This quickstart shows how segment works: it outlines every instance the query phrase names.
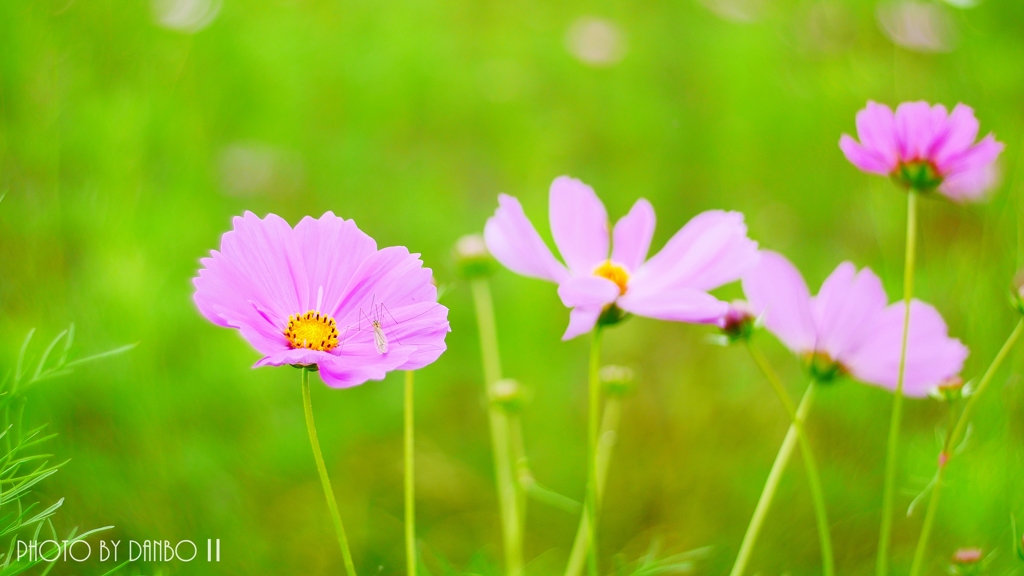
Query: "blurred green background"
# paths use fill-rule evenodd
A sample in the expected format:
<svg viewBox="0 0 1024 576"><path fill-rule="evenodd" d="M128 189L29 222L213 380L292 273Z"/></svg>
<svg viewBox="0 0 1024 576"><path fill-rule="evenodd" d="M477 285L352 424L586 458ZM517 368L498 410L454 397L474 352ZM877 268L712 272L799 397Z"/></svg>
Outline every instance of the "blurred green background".
<svg viewBox="0 0 1024 576"><path fill-rule="evenodd" d="M971 350L964 377L978 377L1016 321L1005 299L1022 256L1021 143L1024 127L1024 2L988 0L967 9L943 2L898 3L846 0L654 0L649 2L237 0L18 0L0 3L0 194L0 356L7 371L27 330L36 326L43 341L75 321L79 356L136 341L137 349L34 390L26 418L61 433L50 450L72 461L37 490L44 502L67 496L59 526L116 525L113 538L222 539L223 563L142 566L175 574L336 574L342 570L304 430L297 370L249 368L259 357L239 335L203 320L190 299L198 263L243 210L279 213L291 222L329 210L353 219L382 245L404 244L421 253L441 283L451 283L449 351L417 380L418 529L427 565L494 573L501 556L477 334L469 290L455 278L449 252L458 236L481 230L501 191L516 195L547 239L547 185L568 173L592 184L616 219L641 195L651 200L658 214L655 250L693 215L710 207L742 210L761 245L784 252L804 271L813 290L843 258L879 271L892 298L900 293L906 197L885 179L859 174L841 155L836 142L868 98L894 104L910 98L973 105L983 127L1004 141L1003 182L989 202L965 207L933 199L922 204L917 294L937 306ZM788 421L743 349L708 345L710 329L635 318L607 334L604 359L636 368L639 388L625 403L619 446L612 463L601 535L605 562L636 559L655 540L668 552L712 546L698 572L722 575L733 558ZM524 414L527 449L540 482L581 499L585 482L586 339L559 342L568 317L551 285L500 271L493 279L504 372L529 386L532 399ZM325 454L362 574L402 574L401 375L348 390L314 386L313 401ZM1011 547L1011 515L1024 519L1024 367L1017 352L980 408L966 454L950 468L928 569L938 574L959 545L995 551L992 574L1020 567ZM822 393L809 425L824 479L841 574L869 574L874 565L890 393L845 381ZM799 459L793 459L752 561L751 572L814 574L820 565L813 516ZM922 514L902 514L933 473L945 407L931 400L907 403L894 550L896 573L906 571ZM578 518L533 502L527 528L528 571L543 574L561 571ZM806 384L798 362L767 334L758 339L797 396Z"/></svg>

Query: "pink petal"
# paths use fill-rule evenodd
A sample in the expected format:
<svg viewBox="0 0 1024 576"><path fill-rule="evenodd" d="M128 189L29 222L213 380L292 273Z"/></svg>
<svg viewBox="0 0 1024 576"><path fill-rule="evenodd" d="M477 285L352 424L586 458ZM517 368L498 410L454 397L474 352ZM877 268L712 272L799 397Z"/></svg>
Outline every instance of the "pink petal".
<svg viewBox="0 0 1024 576"><path fill-rule="evenodd" d="M295 228L296 239L308 278L308 289L300 297L300 311L317 310L323 311L335 309L354 274L363 261L377 251L376 242L358 228L353 220L345 220L328 211L319 219L304 217Z"/></svg>
<svg viewBox="0 0 1024 576"><path fill-rule="evenodd" d="M856 116L856 121L858 136L863 149L882 162L886 169L883 173L887 174L897 167L899 160L895 130L895 120L894 113L888 106L869 101L864 109L858 112ZM860 167L858 163L851 158L851 154L843 148L851 162ZM840 147L844 146L841 140Z"/></svg>
<svg viewBox="0 0 1024 576"><path fill-rule="evenodd" d="M811 299L807 285L797 269L782 255L769 251L761 251L760 261L742 278L743 289L749 304L754 313L763 317L766 328L778 337L788 347L799 354L815 350L816 334L811 307Z"/></svg>
<svg viewBox="0 0 1024 576"><path fill-rule="evenodd" d="M736 280L757 261L758 256L756 243L747 238L743 215L737 212L707 211L696 216L671 238L662 250L637 270L630 282L629 292L653 296L683 288L691 288L706 291Z"/></svg>
<svg viewBox="0 0 1024 576"><path fill-rule="evenodd" d="M950 158L945 165L940 168L943 174L948 177L959 173L977 171L993 163L1004 149L1004 144L995 140L993 135L989 134L980 142L961 153Z"/></svg>
<svg viewBox="0 0 1024 576"><path fill-rule="evenodd" d="M839 146L849 162L861 170L865 172L882 175L887 175L896 169L896 164L889 163L876 154L855 141L852 137L845 134L840 139Z"/></svg>
<svg viewBox="0 0 1024 576"><path fill-rule="evenodd" d="M911 314L904 385L904 394L913 397L924 397L930 388L960 373L968 351L959 340L948 337L946 324L934 307L914 299L911 304ZM874 329L867 334L858 348L846 356L844 363L857 379L895 391L898 379L904 310L903 302L897 302L887 307L878 315Z"/></svg>
<svg viewBox="0 0 1024 576"><path fill-rule="evenodd" d="M941 132L944 126L946 115L946 109L939 104L932 108L927 102L921 101L915 102L906 102L899 105L895 114L895 127L897 138L897 144L901 159L905 162L927 159L927 155L930 150L935 139Z"/></svg>
<svg viewBox="0 0 1024 576"><path fill-rule="evenodd" d="M564 305L571 308L577 307L594 308L600 309L616 300L620 293L618 285L606 278L595 276L583 276L570 279L559 285L558 293Z"/></svg>
<svg viewBox="0 0 1024 576"><path fill-rule="evenodd" d="M862 342L867 332L873 329L875 320L886 306L888 300L880 279L871 270L866 268L858 272L853 264L844 262L825 280L817 296L812 299L812 311L818 335L816 350L828 353L831 358L842 362L847 351Z"/></svg>
<svg viewBox="0 0 1024 576"><path fill-rule="evenodd" d="M564 266L556 260L531 223L526 217L518 200L502 193L499 197L499 207L485 225L484 235L488 250L505 267L521 275L557 282L563 281L570 276Z"/></svg>
<svg viewBox="0 0 1024 576"><path fill-rule="evenodd" d="M619 298L617 305L625 311L642 316L669 321L706 324L716 324L729 311L729 305L700 290L691 288L679 288L669 292L645 294L634 294L630 292Z"/></svg>
<svg viewBox="0 0 1024 576"><path fill-rule="evenodd" d="M970 107L962 104L957 104L947 120L943 134L934 142L933 147L928 155L941 172L943 167L948 163L949 159L964 152L975 142L979 129L979 123Z"/></svg>
<svg viewBox="0 0 1024 576"><path fill-rule="evenodd" d="M233 218L234 230L223 234L220 251L213 251L211 257L201 260L204 267L193 281L196 288L194 299L202 314L217 325L240 329L244 337L263 354L270 354L288 347L283 334L289 315L305 311L300 309L307 293L308 286L304 262L294 240L291 227L281 218L272 214L261 220L251 212L246 212L244 216Z"/></svg>
<svg viewBox="0 0 1024 576"><path fill-rule="evenodd" d="M995 188L999 184L1000 173L995 162L968 171L959 172L945 178L937 190L942 194L953 201L960 202L973 201L982 199L987 192Z"/></svg>
<svg viewBox="0 0 1024 576"><path fill-rule="evenodd" d="M594 327L602 311L602 308L575 308L570 311L570 319L568 327L562 337L563 342L572 339L582 334L590 332Z"/></svg>
<svg viewBox="0 0 1024 576"><path fill-rule="evenodd" d="M652 205L645 199L641 198L637 200L627 215L621 218L616 224L613 231L613 247L611 260L624 266L631 272L637 270L646 259L655 228L655 215Z"/></svg>
<svg viewBox="0 0 1024 576"><path fill-rule="evenodd" d="M375 352L358 355L354 354L341 356L334 355L319 364L319 373L326 385L336 388L347 388L362 384L369 380L380 380L384 379L388 371L395 370L408 360L410 354L414 351L414 347L393 346L386 355L380 355Z"/></svg>
<svg viewBox="0 0 1024 576"><path fill-rule="evenodd" d="M555 242L564 260L574 275L590 274L598 265L609 258L609 226L607 213L604 206L591 188L580 181L566 176L555 178L550 189L549 215L552 233Z"/></svg>

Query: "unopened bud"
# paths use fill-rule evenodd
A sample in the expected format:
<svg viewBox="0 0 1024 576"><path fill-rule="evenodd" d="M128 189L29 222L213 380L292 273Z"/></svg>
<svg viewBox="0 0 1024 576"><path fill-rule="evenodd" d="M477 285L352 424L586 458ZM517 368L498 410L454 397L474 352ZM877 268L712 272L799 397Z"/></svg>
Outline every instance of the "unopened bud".
<svg viewBox="0 0 1024 576"><path fill-rule="evenodd" d="M522 388L518 381L511 379L502 379L492 384L490 397L493 402L509 410L518 410L522 404Z"/></svg>
<svg viewBox="0 0 1024 576"><path fill-rule="evenodd" d="M959 565L971 565L976 564L982 560L983 552L980 548L973 547L957 549L952 558L952 563Z"/></svg>
<svg viewBox="0 0 1024 576"><path fill-rule="evenodd" d="M466 279L472 279L486 277L492 274L494 270L494 262L487 248L483 237L477 233L463 236L456 241L453 252L459 275Z"/></svg>
<svg viewBox="0 0 1024 576"><path fill-rule="evenodd" d="M627 367L615 365L608 365L600 368L598 375L600 381L604 386L608 393L614 395L624 395L632 389L632 385L635 375L633 370Z"/></svg>
<svg viewBox="0 0 1024 576"><path fill-rule="evenodd" d="M732 342L749 339L753 332L756 318L752 310L747 302L740 300L736 300L730 303L728 311L725 314L719 321L719 326L727 338Z"/></svg>
<svg viewBox="0 0 1024 576"><path fill-rule="evenodd" d="M948 402L953 402L960 399L963 395L964 389L964 380L959 376L953 376L939 383L936 388L936 396Z"/></svg>

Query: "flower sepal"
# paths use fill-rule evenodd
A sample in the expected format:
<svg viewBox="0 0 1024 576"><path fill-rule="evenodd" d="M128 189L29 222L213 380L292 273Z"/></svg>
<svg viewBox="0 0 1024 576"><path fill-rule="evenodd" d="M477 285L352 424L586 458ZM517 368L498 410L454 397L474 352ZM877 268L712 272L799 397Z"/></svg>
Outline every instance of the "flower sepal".
<svg viewBox="0 0 1024 576"><path fill-rule="evenodd" d="M620 308L614 304L610 304L604 308L596 323L596 329L615 325L629 318L630 314Z"/></svg>
<svg viewBox="0 0 1024 576"><path fill-rule="evenodd" d="M930 193L937 189L943 182L943 178L932 164L926 161L918 161L914 162L902 163L892 175L894 182L902 188L923 193Z"/></svg>
<svg viewBox="0 0 1024 576"><path fill-rule="evenodd" d="M817 383L824 384L830 383L848 374L847 369L840 363L833 360L828 354L821 352L816 352L805 355L804 361L811 376Z"/></svg>
<svg viewBox="0 0 1024 576"><path fill-rule="evenodd" d="M315 364L291 364L292 367L298 369L306 369L311 372L319 372L319 367Z"/></svg>

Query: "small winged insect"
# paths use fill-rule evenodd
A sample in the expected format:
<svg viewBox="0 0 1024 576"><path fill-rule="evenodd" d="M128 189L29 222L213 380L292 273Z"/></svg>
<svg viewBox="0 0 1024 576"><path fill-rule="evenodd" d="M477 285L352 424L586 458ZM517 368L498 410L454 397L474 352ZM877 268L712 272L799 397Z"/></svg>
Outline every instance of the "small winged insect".
<svg viewBox="0 0 1024 576"><path fill-rule="evenodd" d="M385 322L389 319L392 326L399 323L383 303L375 304L375 296L371 301L369 316L361 307L359 311L359 319L355 326L348 326L346 330L355 330L359 332L372 332L374 344L378 353L382 355L388 352L390 339L401 345L401 341L394 335L392 330L385 327ZM365 329L364 324L369 324Z"/></svg>

